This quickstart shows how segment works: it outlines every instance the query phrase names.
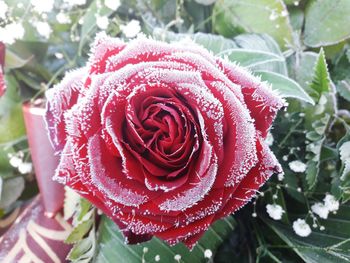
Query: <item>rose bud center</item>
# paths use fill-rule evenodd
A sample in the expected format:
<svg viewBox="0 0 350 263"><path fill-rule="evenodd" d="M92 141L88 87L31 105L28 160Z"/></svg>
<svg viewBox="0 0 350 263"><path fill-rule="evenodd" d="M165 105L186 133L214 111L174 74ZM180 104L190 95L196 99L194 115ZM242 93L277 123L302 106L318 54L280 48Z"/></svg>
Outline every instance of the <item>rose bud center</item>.
<svg viewBox="0 0 350 263"><path fill-rule="evenodd" d="M157 89L152 92L141 93L137 95L131 96L128 102L126 118L123 127L124 142L136 158L140 160L144 168L144 172L157 177L162 180L175 180L179 178L189 170L192 166L200 147L201 136L195 115L184 98L172 90Z"/></svg>

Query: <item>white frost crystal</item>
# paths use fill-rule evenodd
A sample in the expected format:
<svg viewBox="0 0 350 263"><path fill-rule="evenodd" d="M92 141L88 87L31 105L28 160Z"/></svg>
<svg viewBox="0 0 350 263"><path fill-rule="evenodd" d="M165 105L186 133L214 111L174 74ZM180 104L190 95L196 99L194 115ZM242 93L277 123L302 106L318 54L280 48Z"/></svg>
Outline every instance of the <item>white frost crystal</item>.
<svg viewBox="0 0 350 263"><path fill-rule="evenodd" d="M298 160L296 160L289 163L289 168L293 171L298 173L302 173L305 172L307 167L306 164Z"/></svg>
<svg viewBox="0 0 350 263"><path fill-rule="evenodd" d="M141 30L140 22L137 20L132 20L126 25L121 25L120 28L125 36L128 38L132 38L136 36L137 36L138 32L139 34Z"/></svg>
<svg viewBox="0 0 350 263"><path fill-rule="evenodd" d="M313 204L311 207L312 212L316 214L321 218L326 219L328 218L329 211L327 207L322 203L318 202L318 203Z"/></svg>
<svg viewBox="0 0 350 263"><path fill-rule="evenodd" d="M276 204L270 204L266 205L266 210L270 217L275 220L281 220L283 213L285 212L281 206Z"/></svg>
<svg viewBox="0 0 350 263"><path fill-rule="evenodd" d="M300 219L300 218L293 222L293 229L297 235L301 236L302 237L306 237L310 235L312 231L311 230L310 226L308 225L304 219Z"/></svg>
<svg viewBox="0 0 350 263"><path fill-rule="evenodd" d="M324 199L324 201L325 205L330 212L334 212L338 210L339 208L339 201L337 200L336 199L333 195L327 194Z"/></svg>

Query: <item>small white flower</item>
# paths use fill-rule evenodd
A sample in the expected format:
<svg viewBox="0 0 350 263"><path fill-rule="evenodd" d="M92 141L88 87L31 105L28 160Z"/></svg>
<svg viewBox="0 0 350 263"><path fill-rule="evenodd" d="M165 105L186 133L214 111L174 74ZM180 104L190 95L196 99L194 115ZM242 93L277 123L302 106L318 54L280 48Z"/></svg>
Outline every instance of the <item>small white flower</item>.
<svg viewBox="0 0 350 263"><path fill-rule="evenodd" d="M53 10L54 6L54 0L32 0L30 1L33 6L34 11L35 11L40 14L42 13L51 12Z"/></svg>
<svg viewBox="0 0 350 263"><path fill-rule="evenodd" d="M50 26L47 22L39 22L35 23L36 28L38 33L43 37L47 39L49 39L50 36L52 32L52 30Z"/></svg>
<svg viewBox="0 0 350 263"><path fill-rule="evenodd" d="M194 0L198 3L204 5L210 5L216 2L216 0Z"/></svg>
<svg viewBox="0 0 350 263"><path fill-rule="evenodd" d="M268 146L272 146L274 141L273 135L269 132L268 132L267 136L265 140L265 141Z"/></svg>
<svg viewBox="0 0 350 263"><path fill-rule="evenodd" d="M141 29L140 22L137 20L132 20L126 25L121 25L120 28L123 33L127 38L131 38L135 37L139 32L140 34Z"/></svg>
<svg viewBox="0 0 350 263"><path fill-rule="evenodd" d="M324 226L320 226L320 230L323 231L325 230L325 227Z"/></svg>
<svg viewBox="0 0 350 263"><path fill-rule="evenodd" d="M4 19L3 20L6 18L6 14L8 10L8 6L4 1L0 0L0 19Z"/></svg>
<svg viewBox="0 0 350 263"><path fill-rule="evenodd" d="M108 28L109 22L108 17L106 16L98 16L96 19L96 23L99 29L100 28L102 30L104 30Z"/></svg>
<svg viewBox="0 0 350 263"><path fill-rule="evenodd" d="M330 212L334 212L338 210L339 208L339 201L337 200L336 199L333 195L327 194L324 199L324 201L325 205Z"/></svg>
<svg viewBox="0 0 350 263"><path fill-rule="evenodd" d="M266 206L266 210L270 217L275 220L281 220L282 218L283 213L285 212L281 206L276 204L269 204L267 205Z"/></svg>
<svg viewBox="0 0 350 263"><path fill-rule="evenodd" d="M213 254L211 250L210 249L206 249L204 252L204 257L210 259L211 258Z"/></svg>
<svg viewBox="0 0 350 263"><path fill-rule="evenodd" d="M307 165L304 163L298 160L296 160L289 163L289 168L293 171L295 172L302 173L306 171Z"/></svg>
<svg viewBox="0 0 350 263"><path fill-rule="evenodd" d="M147 253L148 251L148 247L144 247L143 249L143 253Z"/></svg>
<svg viewBox="0 0 350 263"><path fill-rule="evenodd" d="M105 0L104 2L105 6L112 10L116 11L119 7L121 5L120 0Z"/></svg>
<svg viewBox="0 0 350 263"><path fill-rule="evenodd" d="M306 237L310 235L312 231L311 230L310 226L308 225L304 219L300 219L300 218L293 222L293 229L297 235L301 236L302 237Z"/></svg>
<svg viewBox="0 0 350 263"><path fill-rule="evenodd" d="M32 172L33 167L32 163L21 163L18 167L19 172L22 174L27 174Z"/></svg>
<svg viewBox="0 0 350 263"><path fill-rule="evenodd" d="M156 255L155 257L155 261L158 262L160 261L160 255Z"/></svg>
<svg viewBox="0 0 350 263"><path fill-rule="evenodd" d="M15 155L16 156L12 156L9 161L10 165L15 168L18 168L22 163L22 159Z"/></svg>
<svg viewBox="0 0 350 263"><path fill-rule="evenodd" d="M174 256L174 258L176 261L180 261L181 259L181 255L177 254Z"/></svg>
<svg viewBox="0 0 350 263"><path fill-rule="evenodd" d="M56 20L57 20L59 24L67 24L71 23L71 19L70 18L67 14L61 12L56 15Z"/></svg>
<svg viewBox="0 0 350 263"><path fill-rule="evenodd" d="M255 213L252 213L252 217L256 218L257 217L257 213L253 212Z"/></svg>
<svg viewBox="0 0 350 263"><path fill-rule="evenodd" d="M283 181L284 179L284 173L282 172L283 173L279 173L277 176L279 181Z"/></svg>
<svg viewBox="0 0 350 263"><path fill-rule="evenodd" d="M285 154L282 158L283 161L287 161L288 160L288 156L286 155Z"/></svg>
<svg viewBox="0 0 350 263"><path fill-rule="evenodd" d="M318 203L313 204L311 207L312 212L316 214L321 218L326 219L328 218L329 211L327 207L322 203L318 202Z"/></svg>

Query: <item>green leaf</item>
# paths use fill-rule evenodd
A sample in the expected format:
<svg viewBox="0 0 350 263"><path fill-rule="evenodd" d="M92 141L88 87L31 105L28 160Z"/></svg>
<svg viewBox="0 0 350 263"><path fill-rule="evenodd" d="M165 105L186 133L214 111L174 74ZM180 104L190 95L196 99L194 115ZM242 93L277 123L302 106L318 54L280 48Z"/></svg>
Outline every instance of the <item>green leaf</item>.
<svg viewBox="0 0 350 263"><path fill-rule="evenodd" d="M122 263L154 262L156 254L160 256L160 262L174 262L174 256L177 254L181 255L181 262L200 262L205 261L204 252L206 249L210 249L214 255L218 248L233 230L236 222L230 217L216 222L203 236L191 252L182 244L171 247L164 242L156 238L144 243L136 245L125 245L123 237L115 223L103 216L100 226L99 233L99 242L98 252L94 262L124 262ZM148 252L144 254L144 248L147 246Z"/></svg>
<svg viewBox="0 0 350 263"><path fill-rule="evenodd" d="M312 263L341 263L350 261L350 240L348 234L350 230L350 206L346 205L340 206L340 208L336 216L332 215L326 220L322 220L322 225L325 226L325 231L313 230L309 237L301 237L296 235L292 230L292 226L287 226L271 220L263 218L264 222L281 238L290 249L295 251L305 262Z"/></svg>
<svg viewBox="0 0 350 263"><path fill-rule="evenodd" d="M257 65L250 68L253 70L259 70L275 72L286 76L288 75L286 62L282 53L277 43L273 38L266 34L242 34L234 38L235 43L237 44L239 48L244 49L253 50L271 53L283 59L282 61L274 61L261 65Z"/></svg>
<svg viewBox="0 0 350 263"><path fill-rule="evenodd" d="M67 257L70 261L74 262L85 263L91 262L92 258L94 255L95 250L96 246L96 242L95 231L90 231L89 236L83 239L76 243L70 251Z"/></svg>
<svg viewBox="0 0 350 263"><path fill-rule="evenodd" d="M255 74L262 77L261 78L261 79L268 82L272 85L272 89L277 91L282 97L289 98L295 98L309 103L313 105L315 103L314 102L311 98L303 89L297 82L282 75L276 73L264 71L256 71Z"/></svg>
<svg viewBox="0 0 350 263"><path fill-rule="evenodd" d="M340 96L341 96L345 99L350 102L350 81L348 80L345 80L338 82L336 86L338 92Z"/></svg>
<svg viewBox="0 0 350 263"><path fill-rule="evenodd" d="M199 33L191 34L178 34L171 32L159 28L155 28L153 32L153 37L156 39L168 42L180 41L186 39L190 38L196 43L202 46L211 51L215 54L225 51L225 50L237 48L236 44L233 40L225 38L221 36L210 34Z"/></svg>
<svg viewBox="0 0 350 263"><path fill-rule="evenodd" d="M311 160L307 163L306 178L306 179L308 186L309 189L313 189L315 186L316 185L319 172L320 168L319 169L319 164L321 163Z"/></svg>
<svg viewBox="0 0 350 263"><path fill-rule="evenodd" d="M326 46L338 43L350 37L350 26L346 26L350 24L350 1L346 0L319 0L317 1L310 1L310 6L306 9L304 38L304 42L307 46L314 47Z"/></svg>
<svg viewBox="0 0 350 263"><path fill-rule="evenodd" d="M11 69L20 68L27 64L32 58L32 56L26 59L24 59L19 56L10 50L6 50L5 59L5 65L6 69Z"/></svg>
<svg viewBox="0 0 350 263"><path fill-rule="evenodd" d="M272 53L261 51L254 50L238 49L228 49L218 54L218 56L225 57L227 57L230 61L239 63L241 66L248 67L252 67L276 61L284 61L284 58L279 56Z"/></svg>
<svg viewBox="0 0 350 263"><path fill-rule="evenodd" d="M317 59L315 67L312 81L310 85L310 87L318 93L318 99L319 99L322 93L326 93L330 91L330 78L324 53L323 49L321 49Z"/></svg>
<svg viewBox="0 0 350 263"><path fill-rule="evenodd" d="M0 186L2 186L0 190L0 209L5 209L9 207L11 205L19 198L22 193L24 189L25 183L23 177L18 177L6 179L1 178L0 176Z"/></svg>
<svg viewBox="0 0 350 263"><path fill-rule="evenodd" d="M81 240L88 232L91 228L93 224L93 219L88 219L88 220L80 222L72 231L65 241L65 243L70 244L75 243Z"/></svg>
<svg viewBox="0 0 350 263"><path fill-rule="evenodd" d="M227 37L231 37L236 34L241 32L266 33L274 37L274 38L279 44L282 49L286 49L286 42L291 43L292 41L292 28L289 21L288 12L285 5L282 0L272 1L268 0L220 0L216 2L213 13L213 22L214 28L218 33Z"/></svg>

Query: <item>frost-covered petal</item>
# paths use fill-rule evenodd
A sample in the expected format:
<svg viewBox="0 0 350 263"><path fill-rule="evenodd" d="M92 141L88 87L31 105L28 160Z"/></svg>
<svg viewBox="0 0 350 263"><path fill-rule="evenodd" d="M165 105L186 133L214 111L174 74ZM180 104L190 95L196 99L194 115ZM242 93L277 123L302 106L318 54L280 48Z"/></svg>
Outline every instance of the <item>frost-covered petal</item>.
<svg viewBox="0 0 350 263"><path fill-rule="evenodd" d="M68 73L62 81L57 85L53 88L48 90L46 93L47 102L46 107L46 114L45 119L47 124L47 128L49 132L50 140L56 151L61 151L65 144L67 134L66 133L66 124L64 120L64 116L66 112L72 108L77 102L80 96L83 96L85 89L83 84L87 75L86 69L84 68Z"/></svg>
<svg viewBox="0 0 350 263"><path fill-rule="evenodd" d="M273 92L270 86L266 83L261 81L255 77L243 68L236 65L232 63L229 63L221 59L218 59L218 64L222 69L231 81L242 87L242 92L244 96L244 100L248 108L253 119L255 119L255 123L256 129L260 131L263 138L266 138L267 134L276 115L278 110L282 108L285 104L285 102L277 93Z"/></svg>

